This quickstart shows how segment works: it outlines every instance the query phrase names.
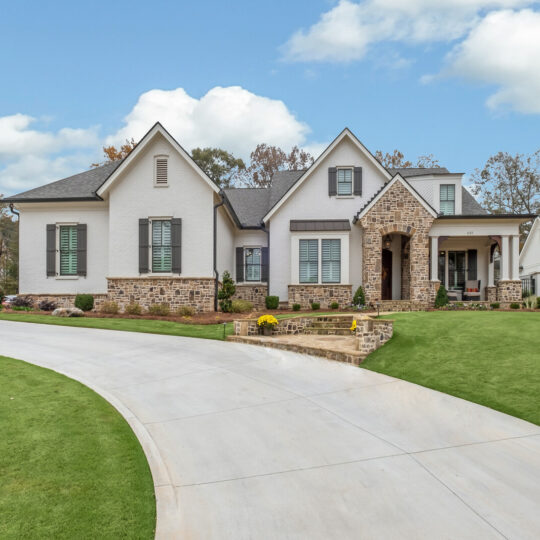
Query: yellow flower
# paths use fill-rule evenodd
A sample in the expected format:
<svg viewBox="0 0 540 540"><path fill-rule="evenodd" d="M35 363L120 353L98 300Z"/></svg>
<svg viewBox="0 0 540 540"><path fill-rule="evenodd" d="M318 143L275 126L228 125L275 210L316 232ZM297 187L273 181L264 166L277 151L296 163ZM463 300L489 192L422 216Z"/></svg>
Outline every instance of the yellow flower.
<svg viewBox="0 0 540 540"><path fill-rule="evenodd" d="M275 326L278 324L278 320L272 315L262 315L257 321L257 325L260 326Z"/></svg>
<svg viewBox="0 0 540 540"><path fill-rule="evenodd" d="M352 323L352 325L350 329L353 333L355 331L357 327L357 322L355 318Z"/></svg>

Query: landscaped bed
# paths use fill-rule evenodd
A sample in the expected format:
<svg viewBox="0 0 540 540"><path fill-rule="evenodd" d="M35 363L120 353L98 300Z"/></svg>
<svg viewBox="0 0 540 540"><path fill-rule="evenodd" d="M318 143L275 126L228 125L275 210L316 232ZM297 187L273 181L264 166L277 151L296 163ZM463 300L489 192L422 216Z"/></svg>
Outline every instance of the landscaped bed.
<svg viewBox="0 0 540 540"><path fill-rule="evenodd" d="M153 538L155 527L155 500L151 474L141 446L127 423L113 407L91 390L79 383L52 371L12 359L0 356L0 516L0 538L48 538L63 539L86 538Z"/></svg>
<svg viewBox="0 0 540 540"><path fill-rule="evenodd" d="M403 379L484 405L540 425L540 312L435 312L393 313L390 318L394 319L394 336L389 342L366 358L362 367Z"/></svg>

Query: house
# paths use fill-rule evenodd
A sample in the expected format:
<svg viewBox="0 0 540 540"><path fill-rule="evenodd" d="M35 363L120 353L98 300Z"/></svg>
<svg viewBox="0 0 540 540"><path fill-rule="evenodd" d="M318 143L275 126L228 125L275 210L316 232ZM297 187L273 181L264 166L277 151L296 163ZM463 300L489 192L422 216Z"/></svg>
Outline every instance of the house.
<svg viewBox="0 0 540 540"><path fill-rule="evenodd" d="M105 299L116 301L122 307L133 301L145 306L166 301L173 309L186 303L201 311L216 309L218 281L227 269L237 282L237 296L262 307L266 294L278 295L281 302L309 307L310 302L349 304L357 287L363 285L368 303L380 303L384 309L415 309L431 305L441 282L460 297L472 280L482 300L508 302L521 298L519 270L519 225L533 215L488 215L462 185L462 175L442 168L385 169L348 128L343 130L308 170L276 172L268 189L239 188L220 191L162 125L157 122L124 161L111 163L5 199L20 212L20 293L42 298L53 298L60 304L70 304L77 293L93 293L98 304ZM498 250L501 256L501 277L495 283L493 255Z"/></svg>
<svg viewBox="0 0 540 540"><path fill-rule="evenodd" d="M540 294L540 217L534 221L520 254L519 264L520 268L520 277L522 281L523 291L538 295Z"/></svg>

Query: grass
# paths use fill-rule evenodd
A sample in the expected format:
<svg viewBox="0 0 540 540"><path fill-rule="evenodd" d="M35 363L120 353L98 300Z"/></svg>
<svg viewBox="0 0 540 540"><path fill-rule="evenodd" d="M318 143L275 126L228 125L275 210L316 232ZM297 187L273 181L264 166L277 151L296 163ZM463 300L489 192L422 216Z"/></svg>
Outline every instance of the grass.
<svg viewBox="0 0 540 540"><path fill-rule="evenodd" d="M462 312L423 312L394 314L387 317L395 320L394 335L390 341L366 358L362 367L412 382L478 403L540 425L540 313L478 312Z"/></svg>
<svg viewBox="0 0 540 540"><path fill-rule="evenodd" d="M23 322L68 326L93 328L148 333L181 336L202 338L220 340L224 339L224 331L223 324L213 324L203 325L178 323L173 321L141 319L103 318L92 318L88 317L73 318L53 317L49 315L42 315L0 312L0 320L7 320ZM225 332L227 336L233 332L233 323L227 323Z"/></svg>
<svg viewBox="0 0 540 540"><path fill-rule="evenodd" d="M0 539L37 539L110 538L153 539L155 526L155 500L151 473L140 445L127 423L113 407L91 390L79 383L52 371L12 359L0 356L0 516Z"/></svg>

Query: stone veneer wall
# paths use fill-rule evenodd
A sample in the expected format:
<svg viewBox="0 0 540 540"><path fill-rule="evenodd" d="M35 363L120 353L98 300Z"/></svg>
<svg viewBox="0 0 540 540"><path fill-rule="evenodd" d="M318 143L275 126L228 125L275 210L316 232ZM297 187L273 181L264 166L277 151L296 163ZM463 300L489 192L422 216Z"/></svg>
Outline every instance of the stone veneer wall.
<svg viewBox="0 0 540 540"><path fill-rule="evenodd" d="M337 284L317 285L301 284L299 285L288 285L288 304L291 309L293 304L300 304L302 309L311 309L311 303L316 302L320 303L323 309L329 308L332 302L337 302L341 308L348 306L352 303L352 285L341 285Z"/></svg>
<svg viewBox="0 0 540 540"><path fill-rule="evenodd" d="M441 281L435 280L437 281L430 281L430 292L429 301L431 306L434 306L437 293L441 285Z"/></svg>
<svg viewBox="0 0 540 540"><path fill-rule="evenodd" d="M358 346L359 351L367 355L377 349L389 340L393 334L393 321L385 319L373 319L369 317L357 319L356 335L359 341Z"/></svg>
<svg viewBox="0 0 540 540"><path fill-rule="evenodd" d="M266 284L259 284L255 285L251 284L240 284L236 283L236 292L232 300L239 299L251 302L256 309L260 309L265 308L265 298L268 294L268 288Z"/></svg>
<svg viewBox="0 0 540 540"><path fill-rule="evenodd" d="M486 286L485 289L485 293L486 301L492 303L497 301L497 287L493 286Z"/></svg>
<svg viewBox="0 0 540 540"><path fill-rule="evenodd" d="M410 300L428 305L430 293L429 280L429 231L432 225L434 218L405 187L401 182L396 182L388 190L360 220L364 232L363 243L363 283L367 303L377 302L381 300L381 272L382 238L385 234L398 233L404 234L410 237Z"/></svg>
<svg viewBox="0 0 540 540"><path fill-rule="evenodd" d="M522 298L522 286L520 280L500 280L497 284L497 300L500 302L521 302Z"/></svg>
<svg viewBox="0 0 540 540"><path fill-rule="evenodd" d="M152 304L166 303L174 312L178 307L186 305L195 308L197 312L214 311L214 286L215 280L211 278L150 277L143 278L108 278L108 300L117 302L122 311L128 303L138 302L145 310Z"/></svg>
<svg viewBox="0 0 540 540"><path fill-rule="evenodd" d="M38 308L39 303L44 300L55 303L60 308L67 308L75 306L75 294L66 294L62 295L58 294L42 294L38 295L34 294L22 295L30 297L33 299L35 308ZM93 294L94 300L94 307L93 311L98 311L103 303L108 299L106 294Z"/></svg>
<svg viewBox="0 0 540 540"><path fill-rule="evenodd" d="M313 325L317 318L315 317L292 317L280 319L278 325L274 327L273 334L278 335L293 335L305 333L305 330ZM257 324L257 319L243 319L234 321L234 334L238 336L255 336L259 334L259 328Z"/></svg>

